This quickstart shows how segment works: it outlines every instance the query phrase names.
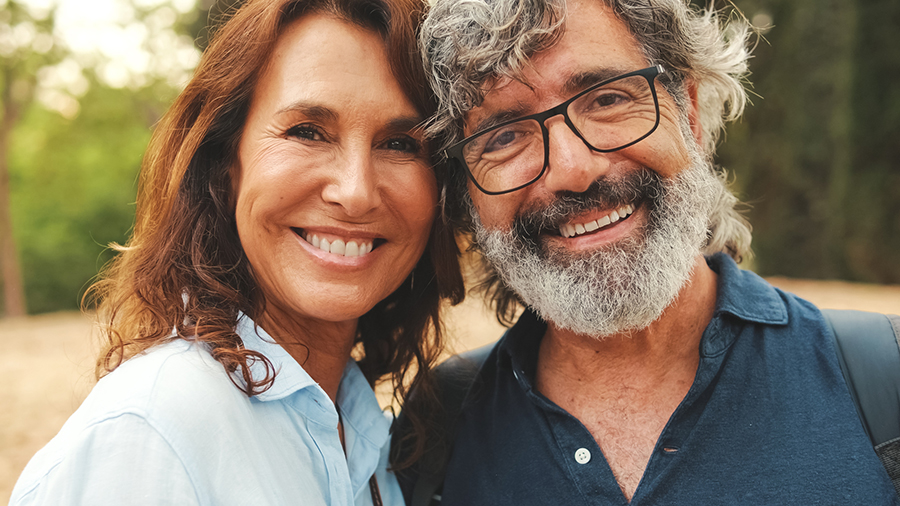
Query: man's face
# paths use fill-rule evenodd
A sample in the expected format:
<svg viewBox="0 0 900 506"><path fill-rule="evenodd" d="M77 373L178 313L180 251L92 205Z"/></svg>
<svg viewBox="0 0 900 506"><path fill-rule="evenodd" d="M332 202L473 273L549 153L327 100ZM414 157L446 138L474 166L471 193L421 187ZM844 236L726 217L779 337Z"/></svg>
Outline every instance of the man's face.
<svg viewBox="0 0 900 506"><path fill-rule="evenodd" d="M593 152L565 125L562 116L548 119L549 141L548 167L543 177L525 189L502 195L486 195L469 183L478 242L505 282L545 319L558 327L597 336L643 328L657 318L685 284L705 238L711 204L721 186L684 131L698 132L700 128L688 128L672 97L658 86L660 125L649 137L628 148L610 153ZM526 72L526 83L504 79L490 84L482 105L466 115L466 134L470 134L495 117L516 117L546 110L564 101L591 84L592 75L601 79L650 66L629 30L600 2L571 2L564 35L555 46L534 56ZM691 99L686 118L695 118L696 104Z"/></svg>
<svg viewBox="0 0 900 506"><path fill-rule="evenodd" d="M570 3L563 37L553 47L534 56L525 72L526 83L507 79L487 83L487 92L481 105L467 114L464 135L472 134L493 117L517 117L546 110L570 98L586 86L584 76L615 76L650 66L633 36L602 2L586 0ZM490 229L509 230L516 216L528 210L545 206L557 198L560 192L584 192L593 183L602 177L619 178L644 166L667 179L689 167L688 150L680 129L679 112L674 100L657 85L659 92L660 124L651 136L631 147L611 153L593 152L566 126L561 115L546 121L550 136L548 167L543 177L529 187L506 195L485 195L469 183L470 194L483 224ZM634 214L614 225L593 233L564 238L558 234L541 237L546 243L573 251L589 251L612 243L633 233L640 223L646 221L646 209L636 208ZM609 215L613 207L571 216L571 225L586 223Z"/></svg>

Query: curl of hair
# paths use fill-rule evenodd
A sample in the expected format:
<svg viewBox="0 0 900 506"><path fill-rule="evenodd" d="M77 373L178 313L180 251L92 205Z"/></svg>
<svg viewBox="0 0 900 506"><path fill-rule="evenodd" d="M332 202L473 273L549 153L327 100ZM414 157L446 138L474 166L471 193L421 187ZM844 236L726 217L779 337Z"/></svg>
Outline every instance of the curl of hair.
<svg viewBox="0 0 900 506"><path fill-rule="evenodd" d="M566 0L433 0L429 13L420 30L419 40L427 75L438 101L438 110L429 123L427 132L444 148L461 139L465 114L482 103L485 91L493 79L508 78L523 81L523 72L534 54L552 46L565 31ZM602 0L629 29L649 62L662 65L668 70L659 80L678 105L686 119L688 99L685 84L688 79L696 88L702 134L701 156L711 160L726 122L739 118L748 99L744 86L748 73L750 26L741 15L727 16L714 8L698 9L687 0ZM725 173L720 171L721 191L710 221L710 237L702 252L708 255L722 250L737 260L749 255L750 226L737 209L740 203L730 190ZM459 229L469 233L473 230L468 214L473 211L466 187L466 176L462 170L448 171L445 181L449 204L444 214ZM511 324L520 303L515 293L504 286L488 263L481 261L485 277L480 287L493 300L500 323ZM470 251L478 252L479 248L470 234ZM690 131L686 130L688 143L692 142Z"/></svg>
<svg viewBox="0 0 900 506"><path fill-rule="evenodd" d="M202 342L248 396L267 390L274 381L275 371L265 356L245 348L235 329L240 312L256 320L265 311L265 302L241 246L235 223L231 171L237 160L238 145L257 81L264 70L278 38L290 22L308 13L323 13L376 32L383 38L392 70L405 94L424 118L434 112L434 100L426 86L415 42L415 33L423 13L423 4L416 0L249 0L216 32L193 77L155 129L140 175L134 232L125 246L111 245L120 253L108 264L83 301L84 308L95 307L104 342L95 368L98 378L108 374L129 358L174 338ZM431 393L431 369L442 350L439 310L442 297L456 304L465 295L451 229L436 219L424 256L414 268L414 277L360 318L357 336L360 368L371 384L388 376L395 388L395 397L400 403L410 387ZM415 435L422 440L426 429L425 419L412 419ZM250 366L257 361L265 365L263 377L251 377Z"/></svg>

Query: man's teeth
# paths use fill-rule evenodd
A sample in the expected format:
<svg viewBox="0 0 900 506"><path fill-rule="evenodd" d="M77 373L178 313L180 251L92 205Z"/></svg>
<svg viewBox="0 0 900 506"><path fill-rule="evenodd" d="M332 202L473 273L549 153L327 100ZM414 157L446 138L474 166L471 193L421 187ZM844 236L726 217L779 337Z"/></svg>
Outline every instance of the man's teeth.
<svg viewBox="0 0 900 506"><path fill-rule="evenodd" d="M606 216L599 219L585 223L570 223L561 225L559 229L561 236L567 238L591 232L616 222L626 217L634 212L634 207L629 204L614 210Z"/></svg>
<svg viewBox="0 0 900 506"><path fill-rule="evenodd" d="M317 235L313 234L304 233L303 238L315 247L321 250L332 254L350 257L360 257L365 255L372 251L373 247L372 242L360 243L353 241L345 241L337 239L330 242L325 238L320 239Z"/></svg>

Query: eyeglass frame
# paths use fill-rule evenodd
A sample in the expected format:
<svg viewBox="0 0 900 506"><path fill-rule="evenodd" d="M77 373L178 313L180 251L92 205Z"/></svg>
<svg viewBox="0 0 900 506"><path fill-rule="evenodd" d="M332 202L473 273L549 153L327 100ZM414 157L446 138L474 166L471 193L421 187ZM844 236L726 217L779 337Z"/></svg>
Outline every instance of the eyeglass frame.
<svg viewBox="0 0 900 506"><path fill-rule="evenodd" d="M565 123L576 136L592 151L606 153L617 151L631 146L645 139L656 130L660 122L659 101L655 86L656 77L666 73L666 69L662 65L658 64L643 69L619 75L590 86L569 99L545 111L512 119L474 133L448 147L442 151L443 159L452 160L463 166L468 177L480 192L489 195L501 195L520 190L538 181L545 173L549 164L549 131L544 121L561 114ZM634 76L641 76L647 80L654 101L656 117L653 127L645 134L634 140L621 146L610 149L600 149L591 145L577 129L570 118L567 109L573 102L585 95L612 82ZM540 126L542 132L544 151L544 162L541 171L530 181L511 189L499 191L488 191L479 184L465 160L462 152L465 145L475 138L493 130L499 129L514 123L529 120L535 120Z"/></svg>

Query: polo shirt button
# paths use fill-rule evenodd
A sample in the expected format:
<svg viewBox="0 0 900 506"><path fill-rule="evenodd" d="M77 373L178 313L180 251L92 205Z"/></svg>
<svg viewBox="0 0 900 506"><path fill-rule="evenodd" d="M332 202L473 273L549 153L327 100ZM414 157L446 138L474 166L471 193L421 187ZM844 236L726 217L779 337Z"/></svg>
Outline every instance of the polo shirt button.
<svg viewBox="0 0 900 506"><path fill-rule="evenodd" d="M585 448L579 448L575 453L574 457L577 463L582 464L587 464L591 458L591 454L589 450Z"/></svg>

